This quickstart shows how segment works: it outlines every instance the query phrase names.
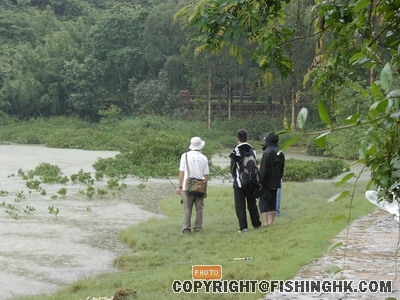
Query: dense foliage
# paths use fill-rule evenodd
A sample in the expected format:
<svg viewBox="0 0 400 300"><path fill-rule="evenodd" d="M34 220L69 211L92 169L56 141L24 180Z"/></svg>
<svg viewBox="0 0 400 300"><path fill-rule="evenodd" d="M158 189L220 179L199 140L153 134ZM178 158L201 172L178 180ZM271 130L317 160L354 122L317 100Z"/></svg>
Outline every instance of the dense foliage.
<svg viewBox="0 0 400 300"><path fill-rule="evenodd" d="M400 102L399 76L400 54L400 1L395 0L387 1L354 0L348 1L302 1L280 0L264 1L256 0L246 1L236 0L223 2L208 0L202 0L181 10L179 15L187 22L197 29L198 48L218 52L227 46L241 59L242 48L239 42L244 39L257 45L253 53L261 67L266 70L276 67L283 76L290 76L295 72L292 48L301 40L308 40L311 35L316 45L314 57L308 72L304 76L304 83L313 85L307 90L313 95L320 120L325 126L324 130L315 131L316 145L324 147L328 136L336 131L350 129L363 126L364 140L360 143L359 152L360 161L372 168L373 182L383 190L383 195L391 201L394 195L400 196L400 189L396 189L400 180ZM305 129L308 109L300 110L296 124L287 124L285 130L290 132L298 128ZM308 15L309 19L309 31L299 29ZM289 23L292 12L297 12L299 22ZM292 100L301 101L303 94L300 90ZM303 19L299 16L302 11L308 12ZM300 137L296 137L289 143L295 143Z"/></svg>
<svg viewBox="0 0 400 300"><path fill-rule="evenodd" d="M22 118L43 116L72 115L95 121L99 119L98 111L115 103L128 115L137 114L178 114L181 109L177 104L180 90L189 90L194 94L206 97L209 89L209 76L212 71L211 89L213 95L259 95L261 99L274 94L263 89L263 78L259 68L249 56L242 66L228 52L215 57L193 55L194 47L190 44L191 30L181 30L178 23L173 21L173 16L182 5L189 2L184 0L168 1L147 0L143 1L132 0L120 2L112 0L96 1L87 0L71 1L7 1L0 1L0 110Z"/></svg>

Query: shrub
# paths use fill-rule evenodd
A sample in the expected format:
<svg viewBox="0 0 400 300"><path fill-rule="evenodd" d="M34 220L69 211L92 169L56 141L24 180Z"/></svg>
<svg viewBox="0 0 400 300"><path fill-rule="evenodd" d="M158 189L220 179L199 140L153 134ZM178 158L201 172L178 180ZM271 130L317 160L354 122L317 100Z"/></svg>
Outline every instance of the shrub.
<svg viewBox="0 0 400 300"><path fill-rule="evenodd" d="M327 136L325 155L339 158L348 159L358 159L359 155L359 148L361 141L364 137L363 128L352 128L352 130L343 130L335 132Z"/></svg>
<svg viewBox="0 0 400 300"><path fill-rule="evenodd" d="M326 143L324 147L320 148L316 146L314 141L315 137L310 137L307 141L307 153L314 156L326 156L347 159L357 159L359 154L359 146L363 137L363 133L361 128L354 128L351 130L342 130L333 132L327 136Z"/></svg>
<svg viewBox="0 0 400 300"><path fill-rule="evenodd" d="M81 129L63 129L56 132L48 138L46 144L48 147L63 148L69 148L89 150L117 150L121 151L125 149L130 149L131 143L122 137L117 136L110 133L106 133L96 130L89 128L83 128Z"/></svg>
<svg viewBox="0 0 400 300"><path fill-rule="evenodd" d="M101 172L105 175L111 177L124 177L128 175L135 175L142 179L175 176L178 174L179 160L182 153L187 150L189 143L186 137L172 135L165 132L160 132L153 135L143 137L140 143L136 143L132 145L131 150L120 154L113 158L99 159L93 166L97 172Z"/></svg>
<svg viewBox="0 0 400 300"><path fill-rule="evenodd" d="M324 159L324 160L313 162L315 165L316 169L316 173L314 177L314 178L325 179L331 179L340 174L344 172L349 171L349 165L347 164L343 161L339 159Z"/></svg>
<svg viewBox="0 0 400 300"><path fill-rule="evenodd" d="M287 159L285 164L284 179L286 181L307 181L313 179L331 179L340 174L344 172L349 170L349 166L341 160L337 159L326 159L319 161L306 161L294 159Z"/></svg>

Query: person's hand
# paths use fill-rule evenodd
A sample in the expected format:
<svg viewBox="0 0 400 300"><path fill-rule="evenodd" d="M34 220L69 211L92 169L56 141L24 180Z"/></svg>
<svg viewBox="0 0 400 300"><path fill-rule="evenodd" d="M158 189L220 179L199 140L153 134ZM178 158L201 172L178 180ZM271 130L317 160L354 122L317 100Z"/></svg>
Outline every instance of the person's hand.
<svg viewBox="0 0 400 300"><path fill-rule="evenodd" d="M182 190L182 187L178 187L175 192L177 193L175 194L181 194Z"/></svg>

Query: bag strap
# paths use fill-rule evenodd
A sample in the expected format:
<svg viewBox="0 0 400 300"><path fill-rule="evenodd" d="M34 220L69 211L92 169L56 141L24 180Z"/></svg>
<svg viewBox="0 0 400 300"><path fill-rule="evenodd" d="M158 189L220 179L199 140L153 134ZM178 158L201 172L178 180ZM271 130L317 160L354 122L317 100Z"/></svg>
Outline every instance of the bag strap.
<svg viewBox="0 0 400 300"><path fill-rule="evenodd" d="M189 166L187 156L187 151L185 154L186 161L187 175L188 179L190 177L189 168Z"/></svg>

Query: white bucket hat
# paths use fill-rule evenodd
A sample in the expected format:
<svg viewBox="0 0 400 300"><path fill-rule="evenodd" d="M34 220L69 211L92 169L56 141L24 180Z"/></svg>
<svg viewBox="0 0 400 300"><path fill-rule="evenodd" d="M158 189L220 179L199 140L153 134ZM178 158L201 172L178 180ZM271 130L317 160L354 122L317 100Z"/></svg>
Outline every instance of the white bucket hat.
<svg viewBox="0 0 400 300"><path fill-rule="evenodd" d="M201 140L201 138L199 137L193 137L191 140L191 145L189 147L190 150L201 150L205 144L205 141Z"/></svg>

